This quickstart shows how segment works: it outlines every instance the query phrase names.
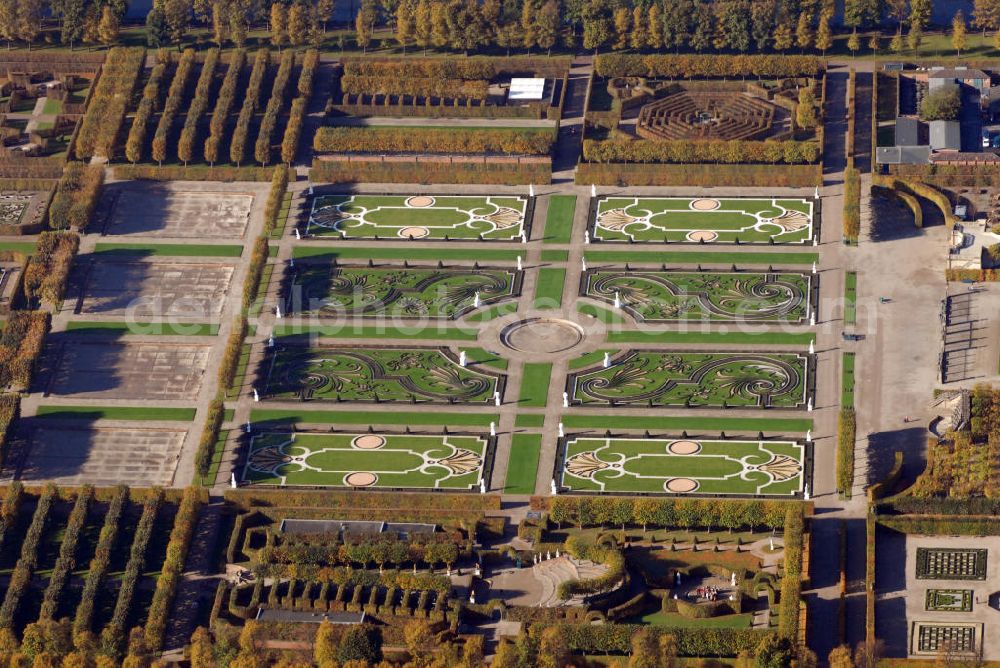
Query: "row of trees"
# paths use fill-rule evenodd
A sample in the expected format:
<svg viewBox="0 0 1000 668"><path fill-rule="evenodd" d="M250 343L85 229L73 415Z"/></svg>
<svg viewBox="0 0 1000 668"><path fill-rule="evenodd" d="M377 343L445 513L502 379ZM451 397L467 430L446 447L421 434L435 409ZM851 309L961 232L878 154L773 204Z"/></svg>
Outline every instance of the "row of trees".
<svg viewBox="0 0 1000 668"><path fill-rule="evenodd" d="M534 155L549 155L555 139L554 133L548 130L509 128L456 130L452 128L372 127L322 127L315 135L313 148L318 151L327 152L398 153L438 153L477 154L488 153Z"/></svg>
<svg viewBox="0 0 1000 668"><path fill-rule="evenodd" d="M449 565L456 563L461 551L453 540L445 539L420 540L416 539L406 541L383 538L373 540L364 540L342 543L331 541L320 543L290 541L262 548L254 561L261 564L310 565L332 566L337 565L358 565L365 568L374 563L381 569L387 565L402 565L406 562Z"/></svg>
<svg viewBox="0 0 1000 668"><path fill-rule="evenodd" d="M41 351L45 335L49 328L49 316L48 312L28 311L11 311L3 328L0 332L0 387L12 387L25 390L29 387L36 361Z"/></svg>
<svg viewBox="0 0 1000 668"><path fill-rule="evenodd" d="M272 148L272 140L279 115L285 106L288 86L290 80L295 59L294 52L288 51L282 55L278 70L273 82L271 92L262 118L259 126L257 138L254 148L254 156L257 161L266 166L270 163Z"/></svg>
<svg viewBox="0 0 1000 668"><path fill-rule="evenodd" d="M236 96L237 85L246 60L246 53L242 48L231 53L229 63L226 74L216 96L216 101L209 125L209 135L206 139L204 149L204 156L206 161L212 164L218 161L220 146L223 140L229 118Z"/></svg>
<svg viewBox="0 0 1000 668"><path fill-rule="evenodd" d="M59 555L51 572L48 584L45 590L39 615L39 619L54 619L58 611L60 600L73 569L76 567L76 550L80 536L87 523L89 508L94 496L93 486L85 485L78 494L63 534L59 549Z"/></svg>
<svg viewBox="0 0 1000 668"><path fill-rule="evenodd" d="M750 55L716 55L702 56L667 54L601 54L594 60L595 74L607 78L628 77L664 78L669 79L757 77L762 78L784 78L819 75L826 65L823 60L814 56Z"/></svg>
<svg viewBox="0 0 1000 668"><path fill-rule="evenodd" d="M5 461L7 446L7 437L14 422L20 417L20 395L11 393L0 394L0 466ZM3 538L9 526L6 511L6 502L14 492L10 489L4 503L0 508L0 546L2 546Z"/></svg>
<svg viewBox="0 0 1000 668"><path fill-rule="evenodd" d="M143 94L133 119L126 142L125 151L127 159L134 163L142 159L149 124L161 104L160 86L164 83L167 72L167 62L162 58L154 66L148 79L143 89Z"/></svg>
<svg viewBox="0 0 1000 668"><path fill-rule="evenodd" d="M114 48L109 53L102 68L101 75L91 97L87 110L76 137L75 152L77 159L84 159L93 156L110 157L118 136L119 131L139 75L143 68L145 57L145 50L141 48Z"/></svg>
<svg viewBox="0 0 1000 668"><path fill-rule="evenodd" d="M196 62L196 54L194 49L186 49L180 59L169 87L167 97L155 131L152 143L152 159L161 164L167 157L170 144L170 133L176 117L180 111L185 100L188 80L192 73Z"/></svg>
<svg viewBox="0 0 1000 668"><path fill-rule="evenodd" d="M38 236L35 249L29 260L24 273L24 292L29 300L55 304L61 301L72 264L79 246L79 237L76 233L45 231Z"/></svg>
<svg viewBox="0 0 1000 668"><path fill-rule="evenodd" d="M20 556L11 575L3 601L0 605L0 628L11 629L22 598L27 591L33 574L38 563L39 549L51 508L57 493L56 486L50 483L45 486L36 506L31 522L21 542Z"/></svg>
<svg viewBox="0 0 1000 668"><path fill-rule="evenodd" d="M67 164L59 181L49 208L49 227L56 229L65 229L71 227L81 231L87 228L98 202L104 178L104 169L98 165L88 165L82 162L72 161Z"/></svg>
<svg viewBox="0 0 1000 668"><path fill-rule="evenodd" d="M307 108L312 92L313 79L319 62L319 52L314 49L306 52L304 57L296 90L297 96L292 103L287 122L285 132L281 145L281 158L288 166L294 161L297 151ZM280 187L282 198L287 187L287 171L283 169L276 169L272 184L271 197L273 197L279 180L284 178L284 186ZM272 229L277 221L275 211L273 216L266 213L266 226ZM270 206L271 199L267 201Z"/></svg>
<svg viewBox="0 0 1000 668"><path fill-rule="evenodd" d="M230 161L238 166L246 159L246 148L251 122L259 107L261 92L265 75L270 62L270 52L266 49L259 49L256 55L241 109L230 141Z"/></svg>
<svg viewBox="0 0 1000 668"><path fill-rule="evenodd" d="M216 67L219 61L219 49L210 49L206 55L196 86L194 97L188 106L184 124L177 147L178 157L185 165L194 158L194 147L199 135L199 124L203 115L208 109L213 89L213 85Z"/></svg>
<svg viewBox="0 0 1000 668"><path fill-rule="evenodd" d="M583 156L586 161L601 163L620 163L627 162L652 163L788 164L814 164L819 160L821 153L820 143L812 141L747 141L743 140L717 141L669 141L618 139L600 140L586 139L584 143Z"/></svg>
<svg viewBox="0 0 1000 668"><path fill-rule="evenodd" d="M640 525L645 531L648 526L690 529L701 527L710 531L715 528L735 529L764 527L777 530L784 526L789 502L746 500L705 500L657 498L555 496L548 500L548 519L557 524L573 523L581 527L615 525Z"/></svg>
<svg viewBox="0 0 1000 668"><path fill-rule="evenodd" d="M121 518L128 500L128 487L120 486L109 503L104 518L104 522L99 534L96 547L85 578L80 602L76 607L72 630L74 636L90 633L92 625L99 589L109 569L112 553L115 547L121 524Z"/></svg>

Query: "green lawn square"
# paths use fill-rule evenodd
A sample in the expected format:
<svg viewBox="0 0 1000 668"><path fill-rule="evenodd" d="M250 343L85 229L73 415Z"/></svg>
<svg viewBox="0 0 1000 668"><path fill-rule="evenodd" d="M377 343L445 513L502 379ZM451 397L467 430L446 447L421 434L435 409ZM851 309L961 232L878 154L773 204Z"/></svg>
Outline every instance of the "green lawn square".
<svg viewBox="0 0 1000 668"><path fill-rule="evenodd" d="M460 490L479 490L488 443L484 437L464 435L342 434L265 433L252 436L249 454L243 469L243 481L257 484L296 485L342 487L375 487Z"/></svg>
<svg viewBox="0 0 1000 668"><path fill-rule="evenodd" d="M598 367L571 374L568 381L568 391L575 405L603 405L747 407L769 407L794 408L806 405L807 359L805 355L789 353L688 353L661 351L631 351L613 360L608 368Z"/></svg>
<svg viewBox="0 0 1000 668"><path fill-rule="evenodd" d="M808 317L811 281L809 275L797 273L716 272L692 273L669 271L624 271L587 270L582 295L614 305L616 294L622 307L642 321L661 322L718 320L723 321L765 321L801 323Z"/></svg>
<svg viewBox="0 0 1000 668"><path fill-rule="evenodd" d="M813 237L814 210L812 201L798 198L717 198L653 197L605 197L598 201L593 233L597 239L607 241L721 243L805 243Z"/></svg>
<svg viewBox="0 0 1000 668"><path fill-rule="evenodd" d="M524 232L528 199L524 197L511 196L352 195L321 196L314 200L307 232L316 235L331 235L357 239L385 238L390 239L470 239L518 240Z"/></svg>
<svg viewBox="0 0 1000 668"><path fill-rule="evenodd" d="M264 392L269 399L289 400L300 399L349 402L358 401L457 403L493 403L495 391L502 391L501 380L504 376L483 367L461 367L451 354L442 349L426 348L378 348L312 347L290 344L277 347L268 363L270 368Z"/></svg>
<svg viewBox="0 0 1000 668"><path fill-rule="evenodd" d="M289 293L286 297L290 312L306 313L329 317L359 316L364 317L423 317L455 319L475 309L478 294L480 308L516 297L520 291L520 280L516 271L509 269L419 268L379 268L334 266L327 264L301 264L295 265Z"/></svg>
<svg viewBox="0 0 1000 668"><path fill-rule="evenodd" d="M709 441L631 438L578 438L565 439L561 484L572 491L592 491L622 494L647 492L731 495L760 495L788 497L803 492L806 451L804 445L794 442L748 441Z"/></svg>

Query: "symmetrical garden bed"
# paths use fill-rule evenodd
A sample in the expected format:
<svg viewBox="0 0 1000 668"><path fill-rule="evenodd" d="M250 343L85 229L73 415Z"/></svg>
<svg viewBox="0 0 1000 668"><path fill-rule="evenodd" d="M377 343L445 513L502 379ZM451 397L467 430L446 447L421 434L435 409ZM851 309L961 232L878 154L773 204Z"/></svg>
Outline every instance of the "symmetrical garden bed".
<svg viewBox="0 0 1000 668"><path fill-rule="evenodd" d="M916 558L916 579L969 580L986 580L987 549L953 548L918 548Z"/></svg>
<svg viewBox="0 0 1000 668"><path fill-rule="evenodd" d="M925 600L925 607L926 611L947 612L971 612L973 603L973 590L967 589L927 589Z"/></svg>
<svg viewBox="0 0 1000 668"><path fill-rule="evenodd" d="M581 295L614 304L617 298L622 308L639 320L651 323L708 320L800 323L808 317L812 279L807 274L787 273L724 273L720 272L690 273L674 271L636 271L588 270L581 280Z"/></svg>
<svg viewBox="0 0 1000 668"><path fill-rule="evenodd" d="M646 493L789 496L801 493L806 480L807 444L784 441L710 441L685 439L612 437L598 438L572 436L561 441L556 476L569 491L604 492L621 494Z"/></svg>
<svg viewBox="0 0 1000 668"><path fill-rule="evenodd" d="M487 458L492 456L492 442L485 437L466 434L429 435L382 433L345 434L264 433L252 435L243 475L245 481L260 484L426 489L477 490L483 478Z"/></svg>
<svg viewBox="0 0 1000 668"><path fill-rule="evenodd" d="M514 196L448 196L337 195L317 197L313 202L312 211L306 230L306 234L339 236L346 239L369 239L380 238L417 240L422 239L440 240L451 239L516 240L530 232L525 223L530 219L529 198Z"/></svg>
<svg viewBox="0 0 1000 668"><path fill-rule="evenodd" d="M574 405L699 406L732 407L774 407L793 408L804 407L807 401L809 364L807 355L788 353L630 351L610 361L610 366L587 369L570 375L567 380L567 392Z"/></svg>

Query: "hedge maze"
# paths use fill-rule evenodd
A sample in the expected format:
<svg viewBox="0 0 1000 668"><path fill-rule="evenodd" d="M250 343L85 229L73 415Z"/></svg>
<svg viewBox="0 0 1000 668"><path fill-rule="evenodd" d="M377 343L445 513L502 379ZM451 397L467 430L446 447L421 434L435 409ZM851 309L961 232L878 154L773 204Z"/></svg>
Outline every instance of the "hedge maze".
<svg viewBox="0 0 1000 668"><path fill-rule="evenodd" d="M465 435L425 435L378 433L349 434L263 433L252 437L243 476L244 481L261 484L298 485L363 488L368 487L425 489L478 490L483 474L489 443L485 437Z"/></svg>
<svg viewBox="0 0 1000 668"><path fill-rule="evenodd" d="M419 348L361 348L311 347L289 344L280 344L265 363L268 369L264 391L269 399L294 399L341 402L387 402L483 404L494 402L495 393L503 394L504 376L479 367L475 369L462 367L447 349Z"/></svg>
<svg viewBox="0 0 1000 668"><path fill-rule="evenodd" d="M528 201L525 197L497 196L430 196L426 195L396 196L351 195L318 197L314 202L306 233L317 235L336 235L350 239L452 239L517 240L528 231L525 224Z"/></svg>
<svg viewBox="0 0 1000 668"><path fill-rule="evenodd" d="M682 439L610 437L596 438L574 436L562 440L560 455L563 463L561 486L572 492L604 492L618 494L653 493L726 495L730 494L781 497L802 493L805 482L807 448L802 443L770 441L711 441Z"/></svg>
<svg viewBox="0 0 1000 668"><path fill-rule="evenodd" d="M616 271L591 269L583 276L581 295L614 304L616 299L622 308L641 321L649 323L711 320L726 321L802 323L808 316L811 286L809 275L790 273L721 273L717 272L689 273L678 271Z"/></svg>
<svg viewBox="0 0 1000 668"><path fill-rule="evenodd" d="M286 300L289 312L306 313L329 317L419 317L455 319L473 310L479 306L484 307L519 297L522 273L507 269L493 268L468 269L460 268L377 268L300 263L293 268Z"/></svg>
<svg viewBox="0 0 1000 668"><path fill-rule="evenodd" d="M800 408L805 406L807 398L807 356L798 354L717 353L691 353L651 351L630 351L611 361L610 366L584 370L570 375L567 381L567 392L574 405L722 407L773 407Z"/></svg>
<svg viewBox="0 0 1000 668"><path fill-rule="evenodd" d="M607 241L713 243L761 243L802 244L813 239L814 231L814 203L804 199L703 198L663 197L602 197L593 205L592 234L596 240Z"/></svg>
<svg viewBox="0 0 1000 668"><path fill-rule="evenodd" d="M771 102L740 93L679 91L642 106L637 122L636 131L639 136L648 139L681 140L744 140L760 138L770 133L775 120L775 107Z"/></svg>

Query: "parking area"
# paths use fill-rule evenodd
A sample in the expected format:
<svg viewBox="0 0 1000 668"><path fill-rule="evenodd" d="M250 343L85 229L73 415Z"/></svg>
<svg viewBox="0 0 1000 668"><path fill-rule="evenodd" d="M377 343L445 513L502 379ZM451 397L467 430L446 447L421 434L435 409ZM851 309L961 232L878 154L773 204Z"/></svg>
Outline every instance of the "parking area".
<svg viewBox="0 0 1000 668"><path fill-rule="evenodd" d="M187 344L78 340L65 340L46 348L43 361L43 390L50 394L85 399L173 400L192 400L196 398L206 368L210 345Z"/></svg>
<svg viewBox="0 0 1000 668"><path fill-rule="evenodd" d="M24 451L13 465L18 467L17 476L26 484L43 481L50 481L62 485L77 485L85 483L96 485L109 485L126 484L134 486L170 485L186 433L184 429L61 427L40 426L31 430Z"/></svg>

